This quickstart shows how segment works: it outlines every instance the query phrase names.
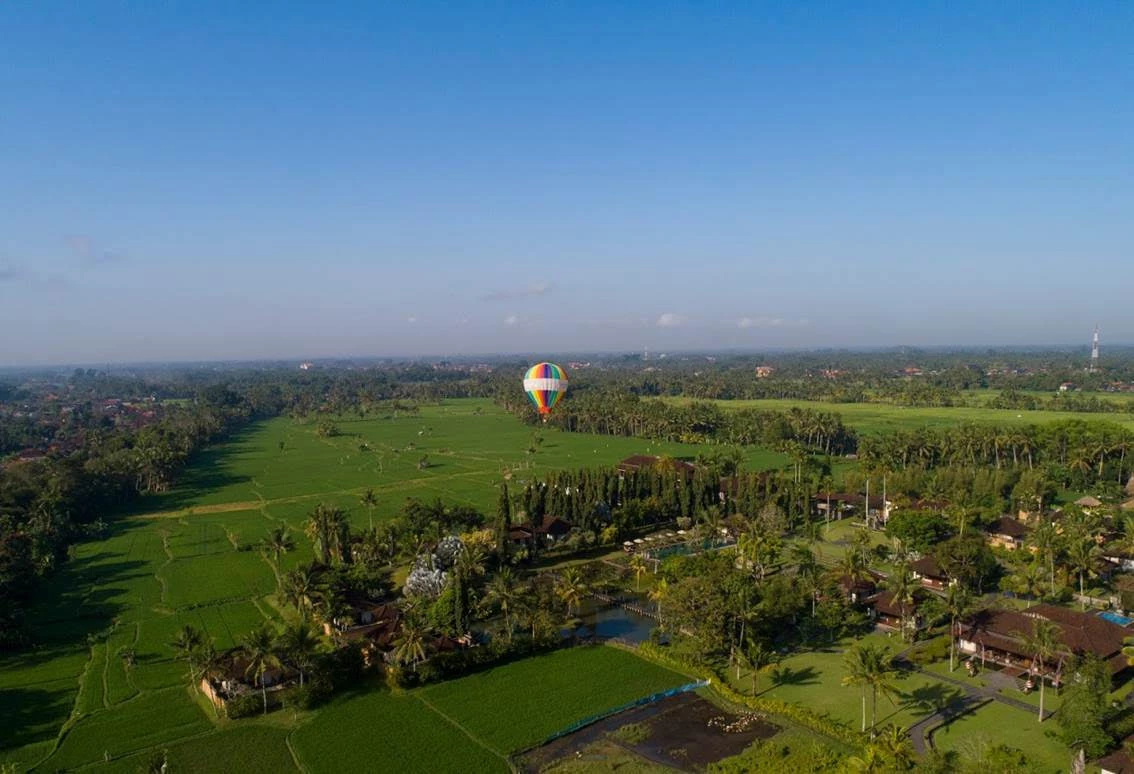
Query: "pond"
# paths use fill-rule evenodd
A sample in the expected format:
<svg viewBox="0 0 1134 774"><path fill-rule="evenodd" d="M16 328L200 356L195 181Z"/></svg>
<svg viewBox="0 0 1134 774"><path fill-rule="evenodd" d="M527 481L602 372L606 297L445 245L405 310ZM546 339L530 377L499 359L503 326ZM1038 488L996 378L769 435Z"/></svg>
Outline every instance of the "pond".
<svg viewBox="0 0 1134 774"><path fill-rule="evenodd" d="M659 625L652 619L617 606L601 605L593 602L583 605L578 617L582 623L574 630L563 629L564 637L573 636L583 638L596 637L602 639L615 638L638 644L649 640L650 632Z"/></svg>

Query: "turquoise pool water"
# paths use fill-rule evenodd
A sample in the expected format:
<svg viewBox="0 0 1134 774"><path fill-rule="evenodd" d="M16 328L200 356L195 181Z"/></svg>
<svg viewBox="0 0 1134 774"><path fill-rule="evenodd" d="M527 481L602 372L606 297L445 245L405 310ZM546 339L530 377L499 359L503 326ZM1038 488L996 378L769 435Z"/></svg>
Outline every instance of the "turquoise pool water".
<svg viewBox="0 0 1134 774"><path fill-rule="evenodd" d="M1128 626L1134 622L1134 618L1129 617L1110 611L1103 611L1098 613L1099 616L1111 622L1124 627Z"/></svg>

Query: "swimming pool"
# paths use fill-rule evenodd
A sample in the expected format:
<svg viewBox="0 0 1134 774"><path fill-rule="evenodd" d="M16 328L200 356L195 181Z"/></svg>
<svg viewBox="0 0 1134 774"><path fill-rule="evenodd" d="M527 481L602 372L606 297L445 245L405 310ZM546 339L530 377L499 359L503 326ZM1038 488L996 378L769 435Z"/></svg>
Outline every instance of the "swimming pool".
<svg viewBox="0 0 1134 774"><path fill-rule="evenodd" d="M1103 611L1098 613L1099 616L1107 620L1120 626L1126 627L1133 623L1134 623L1134 618L1129 617L1110 611Z"/></svg>

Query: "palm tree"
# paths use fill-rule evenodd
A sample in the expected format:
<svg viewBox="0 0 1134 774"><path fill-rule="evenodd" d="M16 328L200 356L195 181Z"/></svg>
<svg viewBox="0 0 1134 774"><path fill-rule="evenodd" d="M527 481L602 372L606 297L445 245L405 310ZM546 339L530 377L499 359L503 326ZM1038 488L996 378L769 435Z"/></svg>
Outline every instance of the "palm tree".
<svg viewBox="0 0 1134 774"><path fill-rule="evenodd" d="M205 641L203 633L188 624L180 629L171 645L175 653L175 659L186 662L190 681L195 687L198 682L193 679Z"/></svg>
<svg viewBox="0 0 1134 774"><path fill-rule="evenodd" d="M1081 604L1083 610L1086 606L1085 587L1085 576L1093 574L1095 563L1100 552L1098 545L1094 539L1089 536L1084 536L1070 543L1067 557L1072 568L1077 572L1079 581Z"/></svg>
<svg viewBox="0 0 1134 774"><path fill-rule="evenodd" d="M367 508L369 516L369 527L372 531L374 527L373 518L373 514L374 510L378 504L378 500L372 488L367 488L360 497L360 502L363 507Z"/></svg>
<svg viewBox="0 0 1134 774"><path fill-rule="evenodd" d="M301 567L288 572L283 578L281 589L284 600L296 607L302 617L306 617L312 610L318 593L317 586L317 577L310 567Z"/></svg>
<svg viewBox="0 0 1134 774"><path fill-rule="evenodd" d="M640 578L649 571L644 559L640 554L634 553L631 558L629 564L631 570L634 574L636 583L636 591L640 591Z"/></svg>
<svg viewBox="0 0 1134 774"><path fill-rule="evenodd" d="M412 617L407 616L402 623L400 634L395 641L395 647L393 653L394 660L401 665L412 664L413 670L417 672L417 666L425 657L425 641L426 633L423 626Z"/></svg>
<svg viewBox="0 0 1134 774"><path fill-rule="evenodd" d="M276 651L274 634L265 623L244 637L240 645L240 649L248 663L245 672L245 676L253 676L255 682L260 684L263 701L263 712L267 713L266 684L265 678L267 671L281 664Z"/></svg>
<svg viewBox="0 0 1134 774"><path fill-rule="evenodd" d="M311 513L305 525L305 533L312 543L314 551L321 564L326 565L330 564L330 547L332 540L326 509L321 503Z"/></svg>
<svg viewBox="0 0 1134 774"><path fill-rule="evenodd" d="M814 617L816 608L816 598L823 569L812 550L804 545L795 545L792 549L792 560L796 567L796 576L810 596L812 617Z"/></svg>
<svg viewBox="0 0 1134 774"><path fill-rule="evenodd" d="M651 591L647 592L650 600L656 603L657 614L660 620L662 613L662 604L668 596L668 583L665 578L661 578Z"/></svg>
<svg viewBox="0 0 1134 774"><path fill-rule="evenodd" d="M577 608L586 589L586 585L583 580L579 570L575 567L568 567L559 577L556 581L555 590L556 595L566 606L566 614L568 618L572 617L573 613Z"/></svg>
<svg viewBox="0 0 1134 774"><path fill-rule="evenodd" d="M839 573L845 576L851 581L852 586L855 582L866 579L868 572L868 568L861 553L855 550L848 548L838 564Z"/></svg>
<svg viewBox="0 0 1134 774"><path fill-rule="evenodd" d="M1024 640L1026 649L1033 655L1033 663L1031 673L1035 674L1035 664L1039 664L1040 697L1039 710L1039 723L1044 720L1044 684L1046 665L1047 660L1053 656L1058 645L1058 635L1061 628L1052 622L1042 618L1034 618L1031 634L1016 632L1017 636Z"/></svg>
<svg viewBox="0 0 1134 774"><path fill-rule="evenodd" d="M887 725L867 746L865 759L877 763L876 767L856 765L853 758L848 762L853 770L864 771L906 771L912 768L916 760L915 753L907 729L894 725Z"/></svg>
<svg viewBox="0 0 1134 774"><path fill-rule="evenodd" d="M520 595L516 587L516 580L511 567L504 566L492 577L487 587L487 601L499 608L504 617L508 642L512 643L513 627L512 613L519 601Z"/></svg>
<svg viewBox="0 0 1134 774"><path fill-rule="evenodd" d="M304 684L305 674L310 671L318 651L321 640L318 634L304 618L284 628L277 643L285 658L299 673L301 688Z"/></svg>
<svg viewBox="0 0 1134 774"><path fill-rule="evenodd" d="M312 543L316 554L321 564L328 565L333 557L344 563L350 563L349 544L350 531L346 513L336 506L320 502L310 514L304 530Z"/></svg>
<svg viewBox="0 0 1134 774"><path fill-rule="evenodd" d="M955 648L957 636L957 621L965 616L969 609L970 601L968 593L960 583L953 583L947 589L945 601L945 605L950 617L950 673L955 669Z"/></svg>
<svg viewBox="0 0 1134 774"><path fill-rule="evenodd" d="M779 656L774 650L767 647L760 640L750 644L746 650L738 648L738 678L739 676L739 668L742 660L746 669L750 670L751 678L751 695L756 696L756 683L758 675L770 666L779 661Z"/></svg>
<svg viewBox="0 0 1134 774"><path fill-rule="evenodd" d="M890 655L884 647L867 643L857 643L846 652L844 664L846 673L842 679L843 686L858 686L862 688L862 731L866 733L866 696L868 687L872 694L872 704L870 729L875 725L877 696L880 691L885 695L892 695L895 690L891 681L895 674Z"/></svg>
<svg viewBox="0 0 1134 774"><path fill-rule="evenodd" d="M1037 558L1025 561L1018 565L1016 571L1011 578L1011 584L1012 590L1030 599L1035 599L1042 596L1042 589L1046 574L1046 570Z"/></svg>
<svg viewBox="0 0 1134 774"><path fill-rule="evenodd" d="M171 645L175 651L176 660L191 661L204 642L204 636L200 631L190 625L185 625L180 629Z"/></svg>
<svg viewBox="0 0 1134 774"><path fill-rule="evenodd" d="M886 583L887 589L893 594L893 599L899 606L901 613L902 638L908 638L912 633L910 623L907 617L907 611L914 602L914 595L920 584L914 576L908 563L901 563L887 579Z"/></svg>
<svg viewBox="0 0 1134 774"><path fill-rule="evenodd" d="M289 529L285 526L279 526L270 531L267 536L261 541L260 546L262 551L273 556L276 571L278 578L279 561L281 554L291 551L294 547L294 542L290 535Z"/></svg>
<svg viewBox="0 0 1134 774"><path fill-rule="evenodd" d="M223 663L212 642L203 645L197 650L196 663L191 665L191 677L195 692L202 681L210 682L215 678L219 677L223 672ZM219 716L216 704L213 704L214 712Z"/></svg>
<svg viewBox="0 0 1134 774"><path fill-rule="evenodd" d="M1059 537L1053 523L1041 513L1038 517L1039 521L1031 532L1031 543L1035 550L1048 561L1050 573L1050 592L1053 597L1055 593L1055 584L1054 563Z"/></svg>

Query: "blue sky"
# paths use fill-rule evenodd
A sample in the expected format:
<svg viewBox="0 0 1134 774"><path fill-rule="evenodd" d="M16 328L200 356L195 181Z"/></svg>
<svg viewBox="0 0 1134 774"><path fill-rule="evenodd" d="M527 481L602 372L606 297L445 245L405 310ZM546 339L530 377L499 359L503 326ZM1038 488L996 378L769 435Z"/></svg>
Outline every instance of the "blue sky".
<svg viewBox="0 0 1134 774"><path fill-rule="evenodd" d="M0 3L0 364L150 360L729 347L1085 343L1097 321L1108 341L1134 342L1134 4L800 4L608 2L318 4Z"/></svg>

